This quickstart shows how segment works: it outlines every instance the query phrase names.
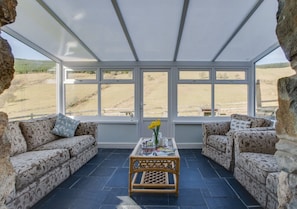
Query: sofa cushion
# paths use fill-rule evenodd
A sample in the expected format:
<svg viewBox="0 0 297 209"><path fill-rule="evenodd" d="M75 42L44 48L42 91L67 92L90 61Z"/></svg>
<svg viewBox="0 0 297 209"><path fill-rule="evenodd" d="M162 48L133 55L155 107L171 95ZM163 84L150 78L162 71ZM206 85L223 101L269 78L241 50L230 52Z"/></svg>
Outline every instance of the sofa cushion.
<svg viewBox="0 0 297 209"><path fill-rule="evenodd" d="M95 139L96 138L98 125L99 125L98 122L83 122L81 121L77 127L76 131L75 132L75 136L84 135L93 135Z"/></svg>
<svg viewBox="0 0 297 209"><path fill-rule="evenodd" d="M14 156L10 158L11 162L16 174L16 190L20 189L26 186L35 181L48 172L70 159L69 153L67 149L56 149L54 150L32 151L27 152Z"/></svg>
<svg viewBox="0 0 297 209"><path fill-rule="evenodd" d="M232 130L240 130L249 129L251 126L251 121L247 121L234 119L231 119L230 128Z"/></svg>
<svg viewBox="0 0 297 209"><path fill-rule="evenodd" d="M68 149L71 157L78 155L80 153L85 150L89 147L96 142L96 141L92 135L81 135L83 136L78 136L67 138L62 138L58 140L53 141L36 148L36 150L59 149Z"/></svg>
<svg viewBox="0 0 297 209"><path fill-rule="evenodd" d="M52 133L62 137L73 137L77 127L78 126L80 122L77 120L75 120L60 113L59 113L57 118L55 124L54 128L52 129Z"/></svg>
<svg viewBox="0 0 297 209"><path fill-rule="evenodd" d="M20 123L16 121L14 122L9 122L7 127L4 133L3 138L11 143L10 154L10 156L13 156L17 154L23 153L27 151L27 145L24 137L22 134L19 124Z"/></svg>
<svg viewBox="0 0 297 209"><path fill-rule="evenodd" d="M20 125L21 129L26 141L28 150L30 151L37 147L49 142L57 139L60 138L60 137L51 133L51 131L53 128L55 123L56 117L57 116L48 116L50 117L45 117L24 121L20 122Z"/></svg>
<svg viewBox="0 0 297 209"><path fill-rule="evenodd" d="M253 177L265 185L266 181L266 179L269 173L276 172L278 171L278 165L274 155L269 154L257 153L251 153L246 152L239 154L236 158L236 166L238 166L244 169L249 175Z"/></svg>
<svg viewBox="0 0 297 209"><path fill-rule="evenodd" d="M273 122L267 119L263 118L254 117L245 115L237 114L232 114L231 117L231 119L233 119L249 121L251 122L251 126L249 127L253 128L258 127L263 127L272 126Z"/></svg>
<svg viewBox="0 0 297 209"><path fill-rule="evenodd" d="M277 196L277 191L279 179L279 176L280 172L275 172L273 173L269 173L266 180L266 187L267 191L275 196Z"/></svg>
<svg viewBox="0 0 297 209"><path fill-rule="evenodd" d="M225 152L226 151L227 137L228 136L220 135L211 135L207 137L207 144L217 149L218 150Z"/></svg>

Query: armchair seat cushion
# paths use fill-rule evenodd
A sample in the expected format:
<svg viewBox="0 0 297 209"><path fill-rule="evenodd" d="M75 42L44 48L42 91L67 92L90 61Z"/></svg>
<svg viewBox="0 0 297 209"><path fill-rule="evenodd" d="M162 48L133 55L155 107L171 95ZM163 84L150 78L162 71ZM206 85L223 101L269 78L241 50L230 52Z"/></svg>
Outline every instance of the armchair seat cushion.
<svg viewBox="0 0 297 209"><path fill-rule="evenodd" d="M278 171L278 165L276 160L274 156L270 154L256 153L251 153L245 152L247 153L241 153L240 156L236 162L236 165L242 167L245 171L249 173L249 175L256 179L265 185L266 181L266 179L269 173L276 172Z"/></svg>
<svg viewBox="0 0 297 209"><path fill-rule="evenodd" d="M227 136L221 135L210 135L207 139L207 143L208 145L213 147L217 149L218 150L225 152L226 150L227 140Z"/></svg>

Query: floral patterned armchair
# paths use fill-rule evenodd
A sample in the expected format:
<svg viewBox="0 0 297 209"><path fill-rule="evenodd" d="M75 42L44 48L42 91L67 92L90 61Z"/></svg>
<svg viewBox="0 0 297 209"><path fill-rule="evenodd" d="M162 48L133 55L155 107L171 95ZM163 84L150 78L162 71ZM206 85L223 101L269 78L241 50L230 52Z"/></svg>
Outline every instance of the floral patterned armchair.
<svg viewBox="0 0 297 209"><path fill-rule="evenodd" d="M213 122L203 123L202 126L203 143L202 148L202 154L208 157L224 167L228 170L233 171L234 165L234 138L233 136L235 132L245 129L252 130L274 130L273 122L269 120L264 118L260 118L244 115L236 114L232 114L230 121Z"/></svg>

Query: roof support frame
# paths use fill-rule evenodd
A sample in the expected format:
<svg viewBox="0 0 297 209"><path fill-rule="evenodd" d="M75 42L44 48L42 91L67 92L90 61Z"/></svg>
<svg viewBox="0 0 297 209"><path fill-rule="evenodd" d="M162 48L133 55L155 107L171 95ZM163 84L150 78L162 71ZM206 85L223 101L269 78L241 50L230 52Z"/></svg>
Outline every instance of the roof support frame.
<svg viewBox="0 0 297 209"><path fill-rule="evenodd" d="M176 61L177 59L178 54L180 45L183 32L184 28L184 26L188 10L189 2L191 0L184 0L183 9L181 18L180 23L178 35L176 44L176 48L175 49L173 61Z"/></svg>
<svg viewBox="0 0 297 209"><path fill-rule="evenodd" d="M35 50L52 60L56 62L57 63L62 63L62 60L61 60L55 56L44 49L40 47L20 34L8 27L9 26L4 26L1 30L25 44Z"/></svg>
<svg viewBox="0 0 297 209"><path fill-rule="evenodd" d="M212 62L215 62L216 60L229 44L238 33L240 31L250 18L257 10L264 1L265 0L258 0L258 1L247 15L244 19L235 30L227 40L221 48L214 57L213 56Z"/></svg>
<svg viewBox="0 0 297 209"><path fill-rule="evenodd" d="M267 49L254 58L252 61L254 63L258 62L258 61L270 53L276 49L280 46L278 42L277 42L273 44Z"/></svg>
<svg viewBox="0 0 297 209"><path fill-rule="evenodd" d="M111 0L117 16L122 27L123 31L125 35L129 45L134 57L135 61L139 61L138 55L137 54L133 43L130 35L126 25L123 17L121 11L117 2L117 0Z"/></svg>
<svg viewBox="0 0 297 209"><path fill-rule="evenodd" d="M101 61L100 59L79 37L65 24L56 14L45 2L42 1L44 0L36 0L48 13L50 15L68 32L69 33L87 50L96 60L100 62Z"/></svg>

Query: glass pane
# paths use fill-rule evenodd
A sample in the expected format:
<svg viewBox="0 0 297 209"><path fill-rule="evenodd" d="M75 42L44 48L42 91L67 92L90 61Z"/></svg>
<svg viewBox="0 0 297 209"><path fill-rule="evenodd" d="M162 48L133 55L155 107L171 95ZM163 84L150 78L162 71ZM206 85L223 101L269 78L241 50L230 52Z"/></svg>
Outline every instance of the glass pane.
<svg viewBox="0 0 297 209"><path fill-rule="evenodd" d="M198 71L179 71L179 79L182 80L209 80L210 78L210 76L209 71L202 71L196 70Z"/></svg>
<svg viewBox="0 0 297 209"><path fill-rule="evenodd" d="M258 62L256 66L256 93L255 97L256 101L256 115L260 117L270 117L275 120L275 112L278 107L278 99L277 82L279 78L290 76L296 72L290 67L290 65L284 57L278 56L276 58L274 53L272 53L267 56ZM281 55L284 56L284 54Z"/></svg>
<svg viewBox="0 0 297 209"><path fill-rule="evenodd" d="M247 85L241 84L232 84L234 85L228 84L216 84L215 87L215 110L217 111L217 115L220 116L229 116L234 113L243 114L247 114L247 110L248 98Z"/></svg>
<svg viewBox="0 0 297 209"><path fill-rule="evenodd" d="M102 0L86 2L85 0L79 0L71 1L71 3L67 0L51 1L53 0L44 0L55 12L80 38L102 61L135 61L128 43L111 1L109 0Z"/></svg>
<svg viewBox="0 0 297 209"><path fill-rule="evenodd" d="M85 80L96 80L96 70L91 70L93 71L89 70L85 71L81 70L82 71L67 71L67 79Z"/></svg>
<svg viewBox="0 0 297 209"><path fill-rule="evenodd" d="M276 15L278 8L278 1L264 1L260 6L250 18L220 55L216 61L247 61L255 59L256 57L264 51L279 42L278 41L275 31L276 25ZM241 4L248 1L237 1Z"/></svg>
<svg viewBox="0 0 297 209"><path fill-rule="evenodd" d="M246 75L244 71L216 71L216 80L245 80L246 78L245 74Z"/></svg>
<svg viewBox="0 0 297 209"><path fill-rule="evenodd" d="M221 0L207 0L203 1L193 0L195 1L190 1L181 41L180 49L178 55L178 61L195 61L198 57L200 61L211 61L226 42L232 35L236 29L242 22L257 1L257 0L242 1L234 0L223 1ZM244 51L244 46L240 50ZM246 34L249 35L250 31Z"/></svg>
<svg viewBox="0 0 297 209"><path fill-rule="evenodd" d="M35 44L39 47L44 49L53 55L59 58L64 61L95 61L95 59L80 43L77 39L76 39L57 22L37 1L18 1L18 4L16 8L17 12L17 20L12 24L6 26ZM62 8L66 9L67 7Z"/></svg>
<svg viewBox="0 0 297 209"><path fill-rule="evenodd" d="M66 84L65 87L66 110L66 115L82 116L93 116L98 115L98 96L97 92L98 88L98 85L94 84Z"/></svg>
<svg viewBox="0 0 297 209"><path fill-rule="evenodd" d="M134 84L102 84L101 87L101 115L104 116L125 116L129 117L134 115Z"/></svg>
<svg viewBox="0 0 297 209"><path fill-rule="evenodd" d="M168 117L168 73L166 72L144 72L143 75L143 116L146 117Z"/></svg>
<svg viewBox="0 0 297 209"><path fill-rule="evenodd" d="M117 1L134 44L137 53L140 60L149 61L153 60L158 61L172 61L176 44L183 5L183 0L149 0L151 1L143 0L126 0L124 1Z"/></svg>
<svg viewBox="0 0 297 209"><path fill-rule="evenodd" d="M178 101L177 102L178 116L207 116L211 115L211 85L209 84L179 84L178 87L178 93L177 97Z"/></svg>
<svg viewBox="0 0 297 209"><path fill-rule="evenodd" d="M27 119L33 117L38 117L44 115L52 114L56 113L56 72L55 63L51 61L43 61L25 60L15 59L15 69L16 71L10 87L9 89L5 90L3 94L0 95L0 111L6 112L11 120L22 119Z"/></svg>
<svg viewBox="0 0 297 209"><path fill-rule="evenodd" d="M127 70L105 70L102 72L103 76L103 80L132 80L133 78L133 71L129 69Z"/></svg>

